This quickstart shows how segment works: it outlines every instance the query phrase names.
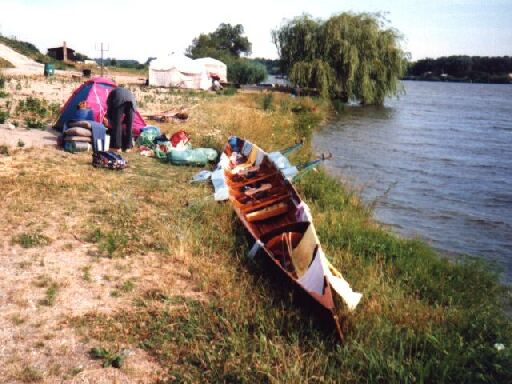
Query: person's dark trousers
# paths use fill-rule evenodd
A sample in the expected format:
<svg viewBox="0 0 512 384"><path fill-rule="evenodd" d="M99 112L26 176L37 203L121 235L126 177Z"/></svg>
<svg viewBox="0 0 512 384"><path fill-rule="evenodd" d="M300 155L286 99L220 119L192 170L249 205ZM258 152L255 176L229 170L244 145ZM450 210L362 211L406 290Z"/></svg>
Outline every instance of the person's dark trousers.
<svg viewBox="0 0 512 384"><path fill-rule="evenodd" d="M132 134L133 112L133 107L131 102L126 102L117 107L110 114L111 122L111 140L110 147L114 149L121 149L125 150L132 147ZM125 128L123 128L122 123L123 114L124 118Z"/></svg>

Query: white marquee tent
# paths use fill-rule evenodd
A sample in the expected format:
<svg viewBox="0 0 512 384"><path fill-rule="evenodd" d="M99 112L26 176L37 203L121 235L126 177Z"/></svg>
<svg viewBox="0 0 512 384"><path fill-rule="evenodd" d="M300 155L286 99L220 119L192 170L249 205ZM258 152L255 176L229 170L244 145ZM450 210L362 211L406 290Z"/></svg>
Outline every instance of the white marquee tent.
<svg viewBox="0 0 512 384"><path fill-rule="evenodd" d="M210 88L212 83L204 64L195 61L183 55L173 54L166 57L157 59L152 61L149 66L149 85L165 87L172 87L190 89L201 89L206 90Z"/></svg>
<svg viewBox="0 0 512 384"><path fill-rule="evenodd" d="M221 82L227 82L227 65L222 62L218 60L208 57L203 58L195 59L195 62L200 63L204 65L210 77L214 76L218 76Z"/></svg>

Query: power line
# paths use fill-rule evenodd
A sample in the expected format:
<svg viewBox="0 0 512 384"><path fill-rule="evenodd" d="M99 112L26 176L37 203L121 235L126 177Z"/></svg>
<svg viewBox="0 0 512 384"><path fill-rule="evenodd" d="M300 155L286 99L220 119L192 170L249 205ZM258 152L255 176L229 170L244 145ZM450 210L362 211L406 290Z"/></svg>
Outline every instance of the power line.
<svg viewBox="0 0 512 384"><path fill-rule="evenodd" d="M104 44L102 41L100 44L100 48L98 49L96 45L95 49L98 50L102 51L101 52L101 59L100 63L101 71L101 77L103 77L104 67L104 52L110 51L109 50L109 48L104 46Z"/></svg>

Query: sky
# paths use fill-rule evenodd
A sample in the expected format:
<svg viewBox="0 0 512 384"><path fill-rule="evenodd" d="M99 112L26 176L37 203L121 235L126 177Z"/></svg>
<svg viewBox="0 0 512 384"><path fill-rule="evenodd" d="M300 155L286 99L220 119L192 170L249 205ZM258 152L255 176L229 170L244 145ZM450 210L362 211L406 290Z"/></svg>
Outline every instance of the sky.
<svg viewBox="0 0 512 384"><path fill-rule="evenodd" d="M252 57L277 58L277 52L271 38L271 30L277 28L285 21L305 13L317 18L324 19L341 12L384 12L392 27L398 29L403 36L402 48L410 53L412 60L451 55L512 56L512 0L308 0L260 0L256 1L228 0L207 1L201 0L168 1L143 0L0 0L0 33L33 43L45 54L48 48L60 46L65 40L69 47L90 57L100 57L99 46L102 41L108 49L104 56L120 59L135 59L143 62L149 57L161 57L173 52L182 53L200 33L213 32L220 23L242 24L246 35L252 44Z"/></svg>

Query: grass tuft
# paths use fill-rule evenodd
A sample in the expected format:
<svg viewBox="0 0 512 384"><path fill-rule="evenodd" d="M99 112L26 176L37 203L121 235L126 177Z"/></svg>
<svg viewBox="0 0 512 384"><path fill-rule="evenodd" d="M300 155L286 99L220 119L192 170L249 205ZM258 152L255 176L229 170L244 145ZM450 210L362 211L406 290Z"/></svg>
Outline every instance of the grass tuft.
<svg viewBox="0 0 512 384"><path fill-rule="evenodd" d="M12 244L18 244L24 248L30 248L42 246L45 246L51 243L51 240L46 236L38 232L29 232L27 233L22 233L12 238Z"/></svg>
<svg viewBox="0 0 512 384"><path fill-rule="evenodd" d="M16 379L19 380L24 383L35 383L39 382L43 380L43 375L38 369L28 366L27 366L20 370L19 370L16 376Z"/></svg>

